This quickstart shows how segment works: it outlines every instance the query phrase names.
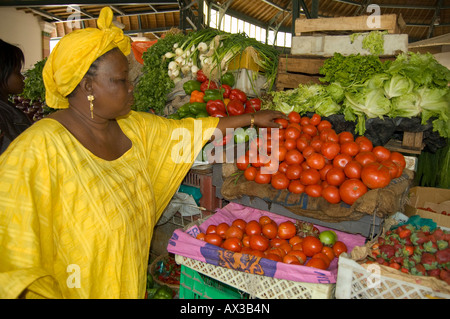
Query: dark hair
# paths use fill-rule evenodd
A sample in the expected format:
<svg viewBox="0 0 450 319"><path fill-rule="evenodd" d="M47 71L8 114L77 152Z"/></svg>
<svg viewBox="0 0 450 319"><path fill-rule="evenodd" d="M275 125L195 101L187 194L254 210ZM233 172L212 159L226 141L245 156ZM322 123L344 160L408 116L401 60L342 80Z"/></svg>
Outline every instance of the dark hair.
<svg viewBox="0 0 450 319"><path fill-rule="evenodd" d="M18 69L22 68L24 61L24 55L22 50L18 47L14 45L8 43L0 39L0 87L6 87L8 79L13 72Z"/></svg>

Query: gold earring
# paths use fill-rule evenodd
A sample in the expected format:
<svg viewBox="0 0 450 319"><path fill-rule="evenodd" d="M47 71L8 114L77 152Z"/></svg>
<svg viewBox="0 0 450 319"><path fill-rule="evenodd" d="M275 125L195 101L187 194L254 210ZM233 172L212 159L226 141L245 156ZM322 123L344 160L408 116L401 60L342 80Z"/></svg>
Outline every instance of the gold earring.
<svg viewBox="0 0 450 319"><path fill-rule="evenodd" d="M92 120L94 117L93 112L94 104L93 106L94 96L92 95L88 95L87 98L89 100L90 104L90 110Z"/></svg>

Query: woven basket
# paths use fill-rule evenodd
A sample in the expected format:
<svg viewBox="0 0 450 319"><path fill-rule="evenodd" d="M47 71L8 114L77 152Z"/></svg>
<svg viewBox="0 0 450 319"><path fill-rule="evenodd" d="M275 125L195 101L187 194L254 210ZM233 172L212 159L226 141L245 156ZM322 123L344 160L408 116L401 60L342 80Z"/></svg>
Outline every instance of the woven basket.
<svg viewBox="0 0 450 319"><path fill-rule="evenodd" d="M166 282L158 280L158 275L155 275L157 266L159 262L169 258L175 259L174 258L168 254L164 254L159 256L150 264L149 269L150 274L153 276L153 280L158 284L161 285L165 285L174 290L178 292L180 288L180 285L174 284L164 283Z"/></svg>

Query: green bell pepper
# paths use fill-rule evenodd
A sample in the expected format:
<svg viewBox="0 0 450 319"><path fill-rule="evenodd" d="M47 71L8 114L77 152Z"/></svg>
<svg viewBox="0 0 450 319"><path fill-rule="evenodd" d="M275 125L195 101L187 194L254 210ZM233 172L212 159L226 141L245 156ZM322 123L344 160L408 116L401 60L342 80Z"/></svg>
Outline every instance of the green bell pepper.
<svg viewBox="0 0 450 319"><path fill-rule="evenodd" d="M195 115L196 115L201 112L206 112L206 103L194 102L192 103L190 103L190 107L189 108L191 113Z"/></svg>
<svg viewBox="0 0 450 319"><path fill-rule="evenodd" d="M194 80L189 80L183 84L183 88L186 94L189 95L195 90L200 91L201 82Z"/></svg>
<svg viewBox="0 0 450 319"><path fill-rule="evenodd" d="M222 75L221 79L221 83L223 84L230 85L228 86L233 87L235 83L235 79L233 74L229 72L228 72L223 75Z"/></svg>
<svg viewBox="0 0 450 319"><path fill-rule="evenodd" d="M179 114L178 113L174 113L167 116L168 119L172 119L179 120L180 118Z"/></svg>
<svg viewBox="0 0 450 319"><path fill-rule="evenodd" d="M153 277L149 272L147 276L147 281L146 285L147 289L150 289L154 287L154 282Z"/></svg>
<svg viewBox="0 0 450 319"><path fill-rule="evenodd" d="M223 100L223 94L224 90L220 89L207 89L209 90L205 90L204 101L207 102L211 100Z"/></svg>
<svg viewBox="0 0 450 319"><path fill-rule="evenodd" d="M153 299L173 299L173 292L171 288L165 285L161 285L156 291L153 296Z"/></svg>
<svg viewBox="0 0 450 319"><path fill-rule="evenodd" d="M177 113L180 118L184 118L189 112L190 114L190 103L186 103L177 110Z"/></svg>
<svg viewBox="0 0 450 319"><path fill-rule="evenodd" d="M200 118L209 117L209 115L205 110L204 112L202 111L200 112L197 114L196 114L195 118Z"/></svg>

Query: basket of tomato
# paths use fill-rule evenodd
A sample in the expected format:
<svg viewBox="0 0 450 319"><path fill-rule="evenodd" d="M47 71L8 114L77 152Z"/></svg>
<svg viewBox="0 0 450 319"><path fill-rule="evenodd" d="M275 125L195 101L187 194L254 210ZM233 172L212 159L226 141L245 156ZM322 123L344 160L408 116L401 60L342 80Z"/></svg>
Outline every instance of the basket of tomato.
<svg viewBox="0 0 450 319"><path fill-rule="evenodd" d="M154 282L160 285L166 285L170 288L174 290L179 290L181 269L181 266L176 263L175 258L172 254L164 254L159 256L150 264L149 271L153 278Z"/></svg>

